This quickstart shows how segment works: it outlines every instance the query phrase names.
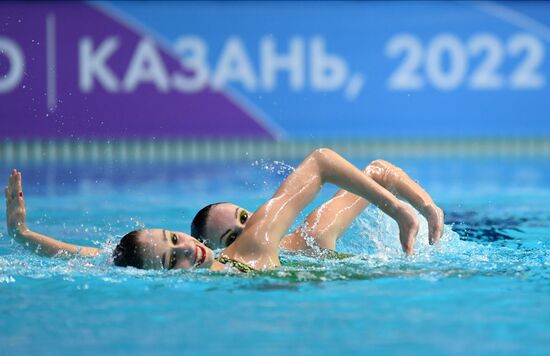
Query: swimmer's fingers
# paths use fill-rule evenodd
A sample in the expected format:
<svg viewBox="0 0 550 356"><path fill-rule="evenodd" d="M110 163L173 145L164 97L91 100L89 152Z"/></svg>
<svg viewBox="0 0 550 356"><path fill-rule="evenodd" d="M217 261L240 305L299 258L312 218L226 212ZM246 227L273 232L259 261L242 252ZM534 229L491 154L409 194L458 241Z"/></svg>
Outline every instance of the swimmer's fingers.
<svg viewBox="0 0 550 356"><path fill-rule="evenodd" d="M6 200L6 213L8 232L12 235L22 228L25 229L26 227L26 211L25 202L23 197L18 197L14 199L12 198Z"/></svg>
<svg viewBox="0 0 550 356"><path fill-rule="evenodd" d="M22 190L22 177L21 172L17 172L15 178L15 184L16 188L15 190L15 194L21 196Z"/></svg>
<svg viewBox="0 0 550 356"><path fill-rule="evenodd" d="M14 175L14 171L16 170L13 170L9 177L8 187L10 190L10 194L11 192L12 187L13 189Z"/></svg>
<svg viewBox="0 0 550 356"><path fill-rule="evenodd" d="M11 174L9 178L9 184L8 186L10 195L10 199L14 200L17 194L15 191L16 187L16 180L15 180L17 173L16 169L13 169Z"/></svg>
<svg viewBox="0 0 550 356"><path fill-rule="evenodd" d="M11 176L10 174L9 185L9 191L12 200L17 200L18 196L20 196L20 192L22 192L21 173L19 172L15 169L13 169Z"/></svg>
<svg viewBox="0 0 550 356"><path fill-rule="evenodd" d="M437 219L438 223L437 224L437 228L435 229L433 243L438 243L441 238L443 234L444 230L444 212L441 208L437 207Z"/></svg>
<svg viewBox="0 0 550 356"><path fill-rule="evenodd" d="M399 228L399 236L403 251L409 256L413 254L414 250L414 246L418 232L419 228L419 224L416 218L416 214L409 209L404 205L400 210L397 221Z"/></svg>
<svg viewBox="0 0 550 356"><path fill-rule="evenodd" d="M7 210L13 210L19 208L25 208L25 204L22 191L22 177L21 172L19 172L14 168L9 178L9 185L5 189L6 200Z"/></svg>
<svg viewBox="0 0 550 356"><path fill-rule="evenodd" d="M9 178L9 185L5 188L6 202L6 216L8 231L12 236L20 230L26 228L26 213L25 202L21 193L21 175L15 168Z"/></svg>

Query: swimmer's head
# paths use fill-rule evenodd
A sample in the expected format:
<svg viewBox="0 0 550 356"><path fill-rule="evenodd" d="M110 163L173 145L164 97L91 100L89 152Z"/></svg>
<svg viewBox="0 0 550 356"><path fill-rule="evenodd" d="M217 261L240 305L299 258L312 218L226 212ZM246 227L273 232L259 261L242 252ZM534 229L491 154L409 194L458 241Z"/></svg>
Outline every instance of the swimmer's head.
<svg viewBox="0 0 550 356"><path fill-rule="evenodd" d="M124 236L116 247L113 253L114 265L125 267L130 266L142 269L175 269L202 268L209 268L212 264L214 260L214 256L211 250L192 237L184 233L160 229L144 229L130 232Z"/></svg>
<svg viewBox="0 0 550 356"><path fill-rule="evenodd" d="M202 208L196 215L193 220L191 226L191 235L209 247L213 249L226 247L236 240L244 228L248 220L252 215L252 213L236 205L229 203L215 203Z"/></svg>
<svg viewBox="0 0 550 356"><path fill-rule="evenodd" d="M141 255L137 238L139 231L135 230L124 235L115 248L113 252L113 261L116 266L125 267L129 266L137 268L143 268L143 259Z"/></svg>

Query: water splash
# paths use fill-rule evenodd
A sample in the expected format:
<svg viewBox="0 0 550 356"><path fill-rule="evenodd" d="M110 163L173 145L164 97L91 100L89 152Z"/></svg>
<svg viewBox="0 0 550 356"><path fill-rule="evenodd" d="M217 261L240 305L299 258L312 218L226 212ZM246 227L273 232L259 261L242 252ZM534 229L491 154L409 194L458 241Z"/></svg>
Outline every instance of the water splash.
<svg viewBox="0 0 550 356"><path fill-rule="evenodd" d="M113 234L145 227L145 218L148 226L164 223L158 216L165 203L174 201L174 188L142 183L139 188L122 192L120 197L125 204L109 205L104 202L104 196L112 196L115 192L108 185L95 187L103 194L80 192L65 196L49 196L33 200L32 211L46 211L35 222L54 236L65 237L77 235L83 244L92 242L104 251L98 258L69 257L52 259L37 256L5 238L0 243L0 278L3 283L17 283L22 279L60 279L70 281L85 279L91 289L90 279L107 283L118 283L137 280L159 282L175 285L192 281L216 281L222 278L238 285L261 285L267 283L279 284L356 279L421 277L430 280L452 277L462 278L475 276L498 275L514 278L536 278L549 279L550 255L549 243L543 238L530 244L520 244L518 237L530 228L541 230L540 234L547 234L548 212L543 209L539 215L530 210L519 217L514 209L515 220L503 220L487 219L487 209L473 207L477 214L449 216L454 226L446 225L441 243L435 246L428 245L428 231L425 219L419 215L420 228L415 247L415 256L405 257L399 244L397 223L371 205L357 220L338 242L337 249L356 256L343 260L320 259L299 255L282 253L286 265L277 270L249 275L230 273L213 273L206 271L143 271L131 268L119 268L112 265L111 254L115 244L120 237ZM265 191L271 194L280 182L280 178L290 174L295 169L286 163L278 161L269 162L261 160L254 163L252 171L266 172L277 179L267 180ZM84 215L84 224L80 215L81 210L51 210L51 206L68 207L75 202L83 206L93 206L98 208ZM510 237L498 244L486 237L491 228ZM250 205L264 201L260 193L255 189L249 199ZM152 200L149 194L135 196L134 191L156 192L160 189L164 193ZM190 190L179 192L183 196L196 190L194 185L183 185ZM464 229L481 238L469 238ZM172 221L178 215L172 211ZM303 216L299 216L297 223L303 221ZM239 195L245 195L246 191L239 191ZM132 218L128 218L128 214L137 214ZM225 182L231 188L233 183ZM512 228L515 234L508 233ZM216 287L210 283L208 288ZM106 242L103 236L109 236Z"/></svg>
<svg viewBox="0 0 550 356"><path fill-rule="evenodd" d="M420 227L415 246L415 254L410 257L404 257L399 241L399 230L397 224L390 218L374 207L369 207L355 222L351 236L343 237L338 244L338 248L344 251L356 254L361 262L361 267L371 268L371 273L377 270L382 270L390 274L401 273L404 277L411 273L415 275L429 275L434 278L454 276L459 277L489 275L502 275L525 278L538 276L548 279L546 268L550 265L549 254L546 248L520 248L515 244L504 245L500 244L487 244L466 240L452 229L451 225L446 225L440 242L435 247L428 244L428 229L426 220L418 213L417 217L420 223Z"/></svg>
<svg viewBox="0 0 550 356"><path fill-rule="evenodd" d="M263 170L269 173L279 176L285 177L291 174L296 168L288 164L283 161L276 160L272 161L261 159L253 162L251 166L254 167L259 167Z"/></svg>
<svg viewBox="0 0 550 356"><path fill-rule="evenodd" d="M91 259L83 257L47 258L37 256L16 245L10 248L10 253L0 256L0 283L16 283L20 278L41 279L59 278L71 282L80 281L79 288L90 288L90 282L82 283L82 278L111 283L121 283L136 280L177 284L188 282L212 282L222 278L229 278L228 283L247 284L252 279L257 286L285 283L322 282L338 280L361 280L379 278L420 278L435 281L445 278L461 278L498 275L514 278L549 278L547 271L550 266L549 254L545 248L531 249L492 245L463 240L450 226L446 226L440 243L435 246L428 245L428 230L426 221L419 215L420 228L415 247L415 255L409 258L404 255L399 244L397 223L374 207L369 207L356 221L349 232L338 241L338 250L355 255L345 259L337 259L310 257L293 253L282 253L283 268L247 275L236 273L215 273L203 270L187 271L148 271L131 268L119 268L112 265L111 256L117 237L111 237L99 246L103 251L99 257Z"/></svg>

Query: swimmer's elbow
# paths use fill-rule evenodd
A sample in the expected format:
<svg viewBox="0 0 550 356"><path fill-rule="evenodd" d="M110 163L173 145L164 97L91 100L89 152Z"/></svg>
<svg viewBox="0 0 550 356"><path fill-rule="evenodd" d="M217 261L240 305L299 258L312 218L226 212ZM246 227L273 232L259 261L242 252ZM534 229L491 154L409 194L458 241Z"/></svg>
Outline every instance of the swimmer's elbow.
<svg viewBox="0 0 550 356"><path fill-rule="evenodd" d="M312 159L321 167L326 166L326 164L330 161L331 157L337 155L334 151L328 148L318 148L312 152L308 157Z"/></svg>
<svg viewBox="0 0 550 356"><path fill-rule="evenodd" d="M310 155L316 158L326 157L326 155L331 155L336 153L332 150L333 149L322 147L314 150Z"/></svg>
<svg viewBox="0 0 550 356"><path fill-rule="evenodd" d="M327 177L331 172L332 163L338 156L334 151L328 148L318 148L312 152L308 157L312 159L315 163L315 165L321 178L323 182L327 182Z"/></svg>

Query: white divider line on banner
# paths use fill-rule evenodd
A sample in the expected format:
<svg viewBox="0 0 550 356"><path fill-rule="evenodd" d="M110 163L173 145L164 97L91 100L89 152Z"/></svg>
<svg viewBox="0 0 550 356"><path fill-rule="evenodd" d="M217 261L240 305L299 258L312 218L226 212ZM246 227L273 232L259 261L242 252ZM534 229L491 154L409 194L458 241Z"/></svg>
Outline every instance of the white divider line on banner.
<svg viewBox="0 0 550 356"><path fill-rule="evenodd" d="M50 13L46 19L46 57L47 103L49 111L54 111L57 104L56 61L56 20L54 14Z"/></svg>

